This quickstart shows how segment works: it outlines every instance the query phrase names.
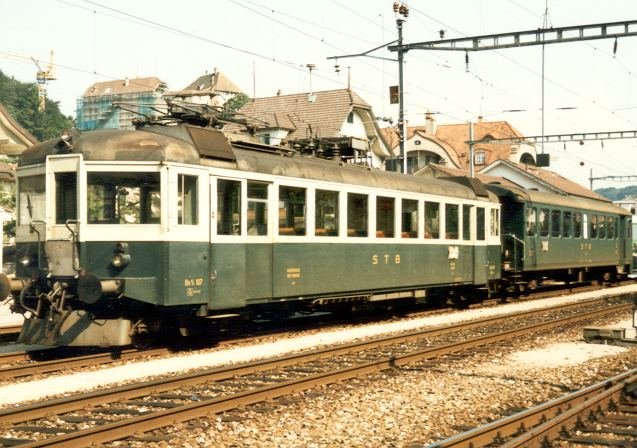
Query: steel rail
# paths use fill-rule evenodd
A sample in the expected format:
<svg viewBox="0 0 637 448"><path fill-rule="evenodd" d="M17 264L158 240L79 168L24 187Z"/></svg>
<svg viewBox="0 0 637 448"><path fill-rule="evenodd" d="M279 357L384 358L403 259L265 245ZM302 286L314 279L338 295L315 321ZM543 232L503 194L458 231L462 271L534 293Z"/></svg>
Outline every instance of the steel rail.
<svg viewBox="0 0 637 448"><path fill-rule="evenodd" d="M472 448L490 445L497 439L499 448L538 447L544 446L545 441L559 436L561 431L569 425L574 426L582 415L587 414L612 400L616 400L626 386L637 381L637 368L604 381L532 408L438 442L428 445L427 448Z"/></svg>
<svg viewBox="0 0 637 448"><path fill-rule="evenodd" d="M0 354L0 363L14 362L19 361L30 361L30 356L28 351L16 351L14 352L8 352Z"/></svg>
<svg viewBox="0 0 637 448"><path fill-rule="evenodd" d="M207 399L178 407L107 424L30 443L24 444L23 447L74 447L105 443L207 415L217 413L298 392L319 386L354 378L416 362L443 356L490 344L502 342L519 336L569 324L578 321L596 317L608 313L626 309L632 309L632 304L620 304L601 311L595 310L576 315L511 330L492 335L488 335L468 340L427 348L403 355L386 358L329 372L321 373L255 389L230 396ZM157 392L166 386L152 381L153 385L146 384L142 389ZM201 377L196 381L213 380L209 375L216 376L220 372L213 372ZM254 370L248 366L238 367L253 374ZM280 360L275 360L274 364L270 363L268 369L276 368ZM288 363L295 356L286 358ZM49 413L55 411L49 408ZM135 393L139 396L139 390Z"/></svg>
<svg viewBox="0 0 637 448"><path fill-rule="evenodd" d="M62 370L81 367L91 366L138 358L142 356L160 356L171 352L168 348L146 349L129 349L118 351L111 351L67 358L56 359L45 361L39 361L27 365L9 366L0 368L0 379L6 379L35 374L49 373ZM25 352L22 358L18 358L18 360L24 359L29 360L29 353ZM18 357L23 353L16 352L9 354ZM5 361L4 357L0 355L0 361ZM8 360L12 359L8 356Z"/></svg>
<svg viewBox="0 0 637 448"><path fill-rule="evenodd" d="M19 326L8 326L0 327L0 335L18 334L21 330L21 325L17 325Z"/></svg>
<svg viewBox="0 0 637 448"><path fill-rule="evenodd" d="M166 378L101 390L0 410L0 424L21 422L43 417L48 414L74 411L86 406L110 403L122 399L127 399L141 396L145 394L156 393L206 381L219 381L233 377L261 371L269 370L355 352L362 351L422 338L439 336L497 323L501 320L529 316L539 312L566 310L580 307L584 304L593 304L607 301L602 298L534 310L529 310L513 314L493 316L471 321L439 327L416 330L411 332L386 336L370 340L362 341L279 357L275 359L264 359L238 365L204 370ZM621 304L603 311L609 312L622 310L631 306L630 304Z"/></svg>

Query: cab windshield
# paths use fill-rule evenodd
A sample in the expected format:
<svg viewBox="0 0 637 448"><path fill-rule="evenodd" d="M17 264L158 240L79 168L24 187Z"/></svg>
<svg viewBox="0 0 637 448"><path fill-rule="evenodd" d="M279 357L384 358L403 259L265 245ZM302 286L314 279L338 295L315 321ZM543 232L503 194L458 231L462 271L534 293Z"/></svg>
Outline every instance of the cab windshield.
<svg viewBox="0 0 637 448"><path fill-rule="evenodd" d="M32 176L20 177L18 180L18 201L19 213L18 218L19 224L24 225L36 220L45 220L45 175Z"/></svg>
<svg viewBox="0 0 637 448"><path fill-rule="evenodd" d="M88 172L87 179L88 224L158 224L160 220L160 173L101 173Z"/></svg>

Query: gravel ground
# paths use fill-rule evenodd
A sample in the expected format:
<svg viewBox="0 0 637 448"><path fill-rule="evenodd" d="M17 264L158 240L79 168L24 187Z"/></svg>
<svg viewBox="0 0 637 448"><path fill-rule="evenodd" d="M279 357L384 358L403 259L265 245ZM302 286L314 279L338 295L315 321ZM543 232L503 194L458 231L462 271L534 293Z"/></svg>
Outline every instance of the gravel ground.
<svg viewBox="0 0 637 448"><path fill-rule="evenodd" d="M637 349L626 349L609 346L590 346L581 342L581 327L565 332L545 335L519 342L517 350L504 346L463 359L449 359L421 366L415 365L325 387L242 410L178 425L165 431L177 435L170 442L148 443L133 443L133 446L236 447L413 447L426 445L466 429L501 417L509 410L529 407L581 388L628 369L637 367Z"/></svg>

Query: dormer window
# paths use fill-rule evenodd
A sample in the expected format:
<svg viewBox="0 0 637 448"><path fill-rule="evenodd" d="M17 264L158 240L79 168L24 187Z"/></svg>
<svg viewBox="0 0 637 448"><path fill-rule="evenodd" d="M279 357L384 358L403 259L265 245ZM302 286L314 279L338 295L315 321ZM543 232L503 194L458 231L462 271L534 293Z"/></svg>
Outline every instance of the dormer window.
<svg viewBox="0 0 637 448"><path fill-rule="evenodd" d="M347 117L347 123L354 123L354 113L353 111L349 113Z"/></svg>
<svg viewBox="0 0 637 448"><path fill-rule="evenodd" d="M484 165L486 162L486 155L484 151L478 150L480 151L476 151L474 157L474 163L477 165Z"/></svg>

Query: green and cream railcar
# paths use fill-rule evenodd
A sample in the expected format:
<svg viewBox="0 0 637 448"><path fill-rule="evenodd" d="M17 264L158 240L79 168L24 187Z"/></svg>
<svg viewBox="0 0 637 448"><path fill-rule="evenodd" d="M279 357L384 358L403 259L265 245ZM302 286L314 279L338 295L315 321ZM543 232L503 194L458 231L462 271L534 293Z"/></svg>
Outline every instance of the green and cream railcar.
<svg viewBox="0 0 637 448"><path fill-rule="evenodd" d="M74 345L120 345L130 343L136 334L159 329L168 324L187 332L203 318L327 307L345 303L365 303L397 299L422 300L439 291L460 293L469 286L487 287L500 277L500 206L495 195L474 184L418 178L277 151L264 146L229 141L217 130L185 125L144 127L135 131L107 130L82 133L36 145L21 156L18 171L17 278L3 281L4 292L14 291L15 309L27 315L21 338L23 342Z"/></svg>
<svg viewBox="0 0 637 448"><path fill-rule="evenodd" d="M607 282L612 282L630 273L632 235L629 212L607 201L582 197L561 195L498 185L488 185L487 188L499 196L504 210L502 220L502 250L503 276L521 285L535 286L545 277L568 281L597 280Z"/></svg>

